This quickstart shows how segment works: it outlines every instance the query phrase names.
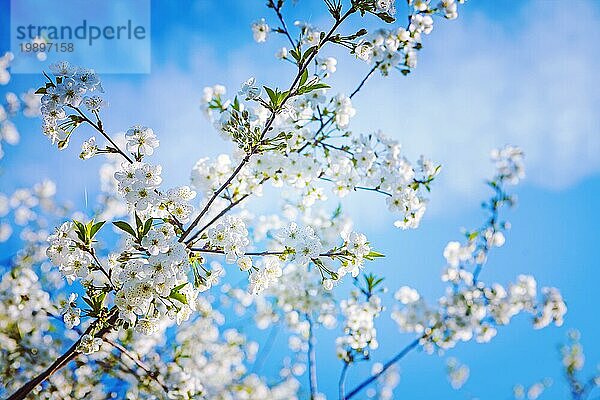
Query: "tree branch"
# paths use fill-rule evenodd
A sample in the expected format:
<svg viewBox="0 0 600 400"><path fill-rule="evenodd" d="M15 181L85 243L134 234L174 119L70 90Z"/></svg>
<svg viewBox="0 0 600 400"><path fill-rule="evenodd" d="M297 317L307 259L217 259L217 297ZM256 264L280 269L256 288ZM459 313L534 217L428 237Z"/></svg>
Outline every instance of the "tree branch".
<svg viewBox="0 0 600 400"><path fill-rule="evenodd" d="M230 176L213 194L198 216L194 220L186 230L182 234L179 239L179 242L183 242L185 239L197 225L202 217L207 213L211 205L228 186L241 170L248 162L251 156L258 152L260 144L266 133L270 130L277 112L273 110L265 124L260 137L259 142L242 160ZM287 91L288 93L281 102L280 107L282 107L294 94L296 88L301 78L303 73L322 48L324 44L328 42L333 34L344 20L356 11L352 6L343 16L338 19L330 30L319 43L316 48L299 67L295 78ZM191 239L195 238L199 233L196 233Z"/></svg>
<svg viewBox="0 0 600 400"><path fill-rule="evenodd" d="M26 398L29 393L55 373L66 365L80 354L77 349L81 341L82 335L69 349L44 371L26 383L9 397L7 400L21 400ZM96 337L102 337L113 329L113 326L118 317L118 311L116 308L112 308L105 326L94 335ZM96 321L89 326L83 334L88 334L94 330Z"/></svg>
<svg viewBox="0 0 600 400"><path fill-rule="evenodd" d="M372 375L367 379L355 387L346 397L342 398L342 400L347 400L353 397L387 371L391 367L414 349L418 347L422 339L427 336L425 335L414 340L408 345L404 348L391 359L385 363L382 369L377 373Z"/></svg>

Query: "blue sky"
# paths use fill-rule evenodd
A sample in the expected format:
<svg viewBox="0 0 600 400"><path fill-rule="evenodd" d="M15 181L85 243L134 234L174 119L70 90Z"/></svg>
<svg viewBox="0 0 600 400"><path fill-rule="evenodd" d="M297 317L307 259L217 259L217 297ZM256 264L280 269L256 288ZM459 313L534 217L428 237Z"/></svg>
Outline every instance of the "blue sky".
<svg viewBox="0 0 600 400"><path fill-rule="evenodd" d="M480 0L462 5L457 21L439 21L431 35L425 39L417 69L409 76L375 77L355 100L357 115L351 126L354 131L367 132L376 127L399 139L410 156L425 154L443 163L443 173L434 188L429 211L419 230L403 232L391 227L392 217L363 205L372 197L363 196L345 205L357 224L388 257L373 268L386 277L391 290L406 284L416 287L432 301L444 290L438 276L443 265L442 251L447 241L460 239L460 227L477 227L484 216L478 207L487 194L482 180L493 171L487 160L490 148L508 143L522 146L526 153L527 180L517 188L519 205L507 214L513 225L505 246L493 254L482 279L506 284L521 272L535 275L540 286L560 287L569 307L565 327L534 331L526 318L518 318L488 345L465 344L447 353L470 365L472 376L462 392L453 392L445 377L444 357L413 353L400 364L402 375L397 397L464 399L470 394L483 399L508 399L515 383L530 384L547 376L555 379L545 398L566 398L557 349L569 328L580 328L588 364L585 370L591 374L600 358L597 287L600 263L594 253L598 247L600 216L597 210L600 187L600 74L600 7L594 1L537 1L503 2ZM262 0L179 2L156 1L152 3L152 73L147 75L107 75L102 78L111 107L106 112L105 125L115 133L137 122L153 127L162 141L157 158L163 165L168 184L186 184L189 170L197 158L229 151L198 110L202 87L222 82L232 91L250 75L273 86L287 82L292 71L274 59L273 54L284 42L278 38L261 46L253 43L249 26L257 17L268 16ZM0 187L5 191L32 184L46 176L62 183L58 186L62 196L85 208L85 191L92 200L97 181L94 160L85 164L77 159L78 145L58 154L40 133L38 121L20 120L21 145L7 149L1 164ZM323 332L319 364L320 388L327 393L335 393L339 365L331 346L335 332ZM379 320L381 346L373 358L383 361L412 338L398 334L387 314ZM348 91L369 67L333 51L331 55L340 55L340 65L333 79L335 90ZM288 15L318 24L326 19L318 0L300 0ZM21 91L43 80L36 75L14 75L8 89ZM8 27L8 1L0 0L0 27ZM0 54L8 47L8 34L0 28ZM2 254L11 252L15 242L0 247ZM358 368L349 377L364 375L366 370Z"/></svg>

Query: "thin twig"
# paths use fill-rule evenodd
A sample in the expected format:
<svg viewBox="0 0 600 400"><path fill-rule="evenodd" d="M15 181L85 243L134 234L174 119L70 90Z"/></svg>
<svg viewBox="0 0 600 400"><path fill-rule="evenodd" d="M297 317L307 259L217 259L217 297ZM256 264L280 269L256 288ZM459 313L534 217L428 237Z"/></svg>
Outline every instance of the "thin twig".
<svg viewBox="0 0 600 400"><path fill-rule="evenodd" d="M313 329L314 329L313 324L311 318L307 313L306 318L309 326L308 349L308 360L309 376L310 398L311 400L315 399L318 392L317 381L316 361L315 344L315 339Z"/></svg>
<svg viewBox="0 0 600 400"><path fill-rule="evenodd" d="M408 345L404 348L391 359L383 365L382 369L378 372L372 375L367 379L358 385L346 396L344 400L347 400L353 397L357 394L363 389L374 381L384 373L391 367L414 349L419 346L420 342L424 337L424 335L414 340Z"/></svg>
<svg viewBox="0 0 600 400"><path fill-rule="evenodd" d="M352 98L359 92L367 81L378 68L380 66L381 62L376 62L372 68L360 83L356 89L351 93L349 97Z"/></svg>
<svg viewBox="0 0 600 400"><path fill-rule="evenodd" d="M139 367L153 380L168 394L170 389L164 383L160 377L157 371L153 370L135 355L130 352L130 351L120 344L116 342L111 340L105 339L105 341L125 355L133 361Z"/></svg>
<svg viewBox="0 0 600 400"><path fill-rule="evenodd" d="M73 109L89 124L106 138L117 152L123 156L129 163L133 163L133 161L126 153L121 150L118 146L112 139L104 130L100 121L98 125L92 121L77 107L68 106Z"/></svg>
<svg viewBox="0 0 600 400"><path fill-rule="evenodd" d="M279 20L281 23L283 32L288 39L293 49L296 49L296 45L294 41L290 35L284 18L281 12L281 8L276 6L273 1L274 0L270 0L270 3L275 11Z"/></svg>
<svg viewBox="0 0 600 400"><path fill-rule="evenodd" d="M348 368L349 368L350 363L346 361L345 361L341 371L340 378L338 384L339 396L339 400L345 400L345 382Z"/></svg>

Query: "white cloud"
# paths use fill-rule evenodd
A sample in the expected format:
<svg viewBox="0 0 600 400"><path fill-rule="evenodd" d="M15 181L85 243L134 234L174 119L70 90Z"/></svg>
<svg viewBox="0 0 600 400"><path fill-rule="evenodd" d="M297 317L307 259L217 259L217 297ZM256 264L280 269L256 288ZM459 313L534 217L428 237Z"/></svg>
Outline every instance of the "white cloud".
<svg viewBox="0 0 600 400"><path fill-rule="evenodd" d="M507 143L520 145L525 151L529 183L551 189L562 189L600 170L600 45L600 19L596 6L588 2L571 2L568 10L558 2L544 2L538 1L521 8L509 24L501 23L481 14L471 13L454 22L441 21L426 40L419 65L414 74L406 79L399 77L374 80L366 92L358 97L356 102L359 113L357 126L370 127L375 123L389 133L401 139L409 153L423 152L444 163L444 171L436 199L441 195L457 200L480 192L481 182L492 171L486 159L490 149ZM377 104L376 114L366 112L372 104Z"/></svg>

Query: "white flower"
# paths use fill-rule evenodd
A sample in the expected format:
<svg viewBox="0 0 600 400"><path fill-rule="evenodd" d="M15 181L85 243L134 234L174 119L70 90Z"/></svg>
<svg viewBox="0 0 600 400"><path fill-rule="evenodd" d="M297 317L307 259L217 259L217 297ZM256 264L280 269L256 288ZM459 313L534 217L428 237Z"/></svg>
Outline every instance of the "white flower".
<svg viewBox="0 0 600 400"><path fill-rule="evenodd" d="M525 172L523 162L523 153L520 148L506 145L504 148L491 150L491 158L495 165L497 170L497 175L498 179L506 182L512 185L519 183L525 176Z"/></svg>
<svg viewBox="0 0 600 400"><path fill-rule="evenodd" d="M348 236L346 240L347 240L347 248L348 252L359 258L362 258L370 253L371 249L368 244L366 236L363 234L355 232L351 232Z"/></svg>
<svg viewBox="0 0 600 400"><path fill-rule="evenodd" d="M461 246L460 242L453 241L448 243L444 250L443 255L447 261L449 265L455 268L459 266L460 263L465 261L472 257L472 248L469 246Z"/></svg>
<svg viewBox="0 0 600 400"><path fill-rule="evenodd" d="M336 72L336 69L337 61L335 58L331 57L328 57L324 58L318 58L317 60L317 64L321 70L326 71L332 73Z"/></svg>
<svg viewBox="0 0 600 400"><path fill-rule="evenodd" d="M159 141L156 137L152 129L142 126L137 125L132 127L126 132L127 146L127 150L134 154L139 154L140 156L151 155L153 154L155 148L159 147Z"/></svg>
<svg viewBox="0 0 600 400"><path fill-rule="evenodd" d="M158 328L157 320L152 318L139 318L135 326L135 330L140 333L144 335L151 335L157 332L159 327Z"/></svg>
<svg viewBox="0 0 600 400"><path fill-rule="evenodd" d="M322 283L324 289L328 291L332 290L334 286L334 281L331 279L324 279Z"/></svg>
<svg viewBox="0 0 600 400"><path fill-rule="evenodd" d="M370 61L372 57L373 47L370 43L361 43L355 47L354 51L357 57L358 58L364 61L370 62L368 61Z"/></svg>
<svg viewBox="0 0 600 400"><path fill-rule="evenodd" d="M407 286L403 286L398 289L399 290L395 293L394 298L399 301L403 304L408 304L416 302L420 299L419 293L414 289Z"/></svg>
<svg viewBox="0 0 600 400"><path fill-rule="evenodd" d="M356 114L356 110L352 106L351 100L347 95L340 94L335 97L334 101L335 113L335 121L339 128L345 128L348 126L350 118Z"/></svg>
<svg viewBox="0 0 600 400"><path fill-rule="evenodd" d="M248 235L248 231L242 219L238 217L227 216L219 223L209 229L208 234L209 241L212 245L223 249L228 263L233 263L244 254L246 247L249 243Z"/></svg>
<svg viewBox="0 0 600 400"><path fill-rule="evenodd" d="M433 20L430 15L417 14L413 14L410 20L409 31L419 33L429 34L433 29Z"/></svg>
<svg viewBox="0 0 600 400"><path fill-rule="evenodd" d="M61 311L65 325L69 330L76 326L80 325L80 317L81 311L76 305L77 294L71 293L68 300L64 306Z"/></svg>
<svg viewBox="0 0 600 400"><path fill-rule="evenodd" d="M460 389L465 383L468 379L470 371L468 366L460 363L457 359L453 358L449 358L447 362L447 366L448 378L450 381L452 387L456 390Z"/></svg>
<svg viewBox="0 0 600 400"><path fill-rule="evenodd" d="M375 3L376 9L378 12L382 12L387 13L391 15L395 15L395 0L376 0ZM418 1L423 1L421 0L415 0Z"/></svg>
<svg viewBox="0 0 600 400"><path fill-rule="evenodd" d="M85 97L83 102L86 108L90 111L94 112L98 112L103 108L107 106L108 104L102 97L98 96L93 96L89 97Z"/></svg>
<svg viewBox="0 0 600 400"><path fill-rule="evenodd" d="M266 22L264 18L263 18L258 21L254 22L251 27L252 27L253 35L255 41L259 43L264 42L266 41L268 33L270 32L270 29Z"/></svg>
<svg viewBox="0 0 600 400"><path fill-rule="evenodd" d="M4 242L8 240L12 234L13 231L11 225L7 223L0 223L0 243Z"/></svg>
<svg viewBox="0 0 600 400"><path fill-rule="evenodd" d="M79 156L82 159L88 159L97 154L98 148L96 144L96 140L95 137L91 137L91 138L84 142L83 143L81 152Z"/></svg>
<svg viewBox="0 0 600 400"><path fill-rule="evenodd" d="M254 271L250 274L249 279L250 284L249 287L249 292L254 295L258 295L265 289L268 287L270 280L264 270L260 270L258 271Z"/></svg>
<svg viewBox="0 0 600 400"><path fill-rule="evenodd" d="M238 259L237 263L241 271L247 271L251 269L252 267L252 261L251 257L247 256L243 256Z"/></svg>
<svg viewBox="0 0 600 400"><path fill-rule="evenodd" d="M56 89L58 94L59 94L60 102L67 104L73 107L78 107L83 99L83 95L86 90L84 86L80 83L70 78L64 78L62 82L56 85Z"/></svg>
<svg viewBox="0 0 600 400"><path fill-rule="evenodd" d="M444 9L444 13L446 18L452 20L452 19L456 19L458 16L456 0L443 0L439 3L439 7Z"/></svg>
<svg viewBox="0 0 600 400"><path fill-rule="evenodd" d="M50 69L53 74L58 77L69 77L74 75L77 71L77 67L73 66L67 61L62 61L50 65Z"/></svg>
<svg viewBox="0 0 600 400"><path fill-rule="evenodd" d="M103 339L94 337L92 335L86 334L81 337L81 338L77 348L78 351L84 354L91 354L100 350L101 345L103 344Z"/></svg>
<svg viewBox="0 0 600 400"><path fill-rule="evenodd" d="M429 0L414 0L413 2L413 6L416 11L426 11L429 7L429 3L428 5Z"/></svg>
<svg viewBox="0 0 600 400"><path fill-rule="evenodd" d="M151 229L142 240L141 245L152 255L157 255L160 253L165 253L169 250L171 242L170 238L162 232L157 230Z"/></svg>
<svg viewBox="0 0 600 400"><path fill-rule="evenodd" d="M260 96L261 90L259 87L255 86L255 78L251 77L242 85L240 90L238 94L243 97L247 100L252 100L257 98Z"/></svg>
<svg viewBox="0 0 600 400"><path fill-rule="evenodd" d="M279 49L276 54L276 58L281 59L283 59L287 58L288 52L287 48L285 47L283 47Z"/></svg>
<svg viewBox="0 0 600 400"><path fill-rule="evenodd" d="M101 93L103 91L101 85L99 78L93 69L78 68L73 78L89 91L93 91L98 89Z"/></svg>

